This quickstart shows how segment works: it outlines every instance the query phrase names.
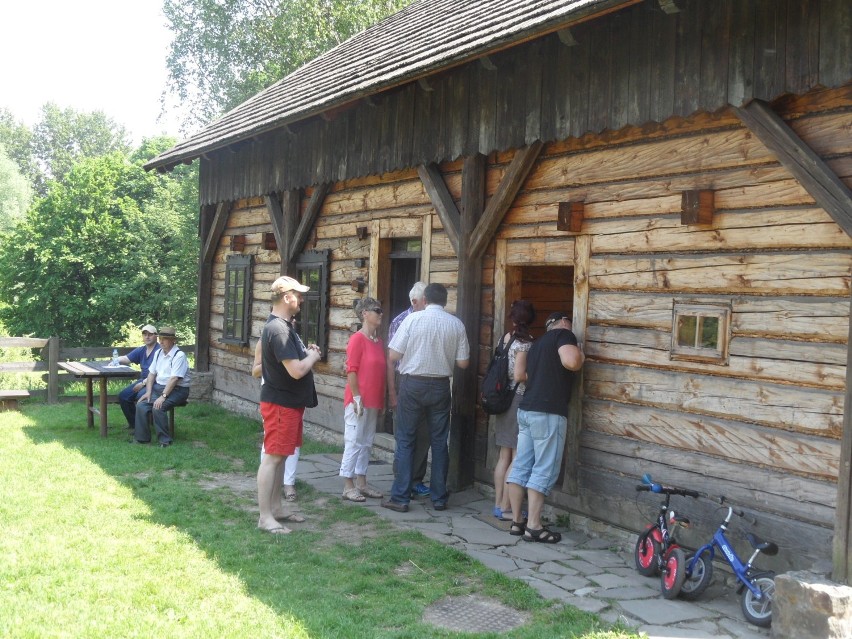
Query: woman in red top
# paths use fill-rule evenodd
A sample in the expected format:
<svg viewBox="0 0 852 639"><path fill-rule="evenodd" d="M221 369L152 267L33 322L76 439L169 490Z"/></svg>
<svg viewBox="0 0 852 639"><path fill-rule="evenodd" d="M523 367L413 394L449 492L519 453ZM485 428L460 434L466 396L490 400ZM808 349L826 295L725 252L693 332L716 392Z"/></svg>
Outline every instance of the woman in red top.
<svg viewBox="0 0 852 639"><path fill-rule="evenodd" d="M377 333L382 320L383 311L379 302L371 297L365 297L356 304L355 310L362 323L361 329L352 335L348 343L346 363L347 381L344 397L344 440L345 446L339 475L344 478L343 498L351 501L364 502L366 497L381 498L384 494L367 484L366 475L379 413L383 407L386 377L386 364L384 347Z"/></svg>

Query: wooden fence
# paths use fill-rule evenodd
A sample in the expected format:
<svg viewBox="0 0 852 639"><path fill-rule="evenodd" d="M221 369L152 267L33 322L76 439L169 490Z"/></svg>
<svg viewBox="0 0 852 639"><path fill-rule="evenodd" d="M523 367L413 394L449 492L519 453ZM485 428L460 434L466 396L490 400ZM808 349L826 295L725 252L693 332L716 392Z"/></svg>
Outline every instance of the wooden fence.
<svg viewBox="0 0 852 639"><path fill-rule="evenodd" d="M88 347L74 347L62 348L60 337L41 338L19 337L0 337L0 348L25 348L40 349L40 359L32 362L0 362L0 373L29 373L44 372L43 378L47 383L47 390L38 389L30 390L31 397L45 398L48 403L58 403L60 386L77 380L59 368L58 363L62 361L97 360L110 358L114 347L108 346ZM120 355L127 355L135 347L116 347ZM180 347L184 352L193 353L196 345L187 345L181 344Z"/></svg>

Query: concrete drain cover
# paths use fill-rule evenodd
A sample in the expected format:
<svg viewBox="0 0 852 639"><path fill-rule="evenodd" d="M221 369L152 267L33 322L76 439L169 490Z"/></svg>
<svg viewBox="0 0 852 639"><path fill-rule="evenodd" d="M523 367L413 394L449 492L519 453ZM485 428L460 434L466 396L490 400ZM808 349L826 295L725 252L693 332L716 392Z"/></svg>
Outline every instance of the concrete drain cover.
<svg viewBox="0 0 852 639"><path fill-rule="evenodd" d="M438 627L454 631L467 632L507 632L526 623L530 616L490 599L475 594L461 597L446 597L436 602L424 611L423 621Z"/></svg>

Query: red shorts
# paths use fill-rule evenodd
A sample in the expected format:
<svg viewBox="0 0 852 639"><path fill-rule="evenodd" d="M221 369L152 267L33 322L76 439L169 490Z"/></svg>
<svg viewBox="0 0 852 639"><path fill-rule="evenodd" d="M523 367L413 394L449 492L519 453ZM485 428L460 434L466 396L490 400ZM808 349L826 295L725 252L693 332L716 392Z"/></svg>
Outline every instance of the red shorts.
<svg viewBox="0 0 852 639"><path fill-rule="evenodd" d="M268 402L260 402L260 411L263 419L264 435L264 449L267 454L286 456L295 454L296 448L302 446L304 408L290 408Z"/></svg>

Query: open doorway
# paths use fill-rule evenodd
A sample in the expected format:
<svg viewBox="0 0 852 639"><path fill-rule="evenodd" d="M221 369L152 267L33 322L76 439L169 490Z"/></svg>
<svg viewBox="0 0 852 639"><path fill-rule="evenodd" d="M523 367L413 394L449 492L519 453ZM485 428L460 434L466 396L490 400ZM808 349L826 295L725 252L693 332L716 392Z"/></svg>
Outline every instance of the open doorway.
<svg viewBox="0 0 852 639"><path fill-rule="evenodd" d="M383 305L384 313L381 332L386 345L388 342L388 327L395 317L410 307L409 293L413 285L420 279L421 267L421 238L404 238L382 239L380 246L380 278L378 290L378 296ZM380 420L377 428L377 432L393 433L393 423L392 414L389 409Z"/></svg>
<svg viewBox="0 0 852 639"><path fill-rule="evenodd" d="M512 300L525 299L532 303L536 312L536 319L530 330L535 337L544 334L544 325L548 315L556 310L573 316L574 286L574 266L509 266L506 275L506 308L502 309L504 332L510 330L511 324L507 316Z"/></svg>

